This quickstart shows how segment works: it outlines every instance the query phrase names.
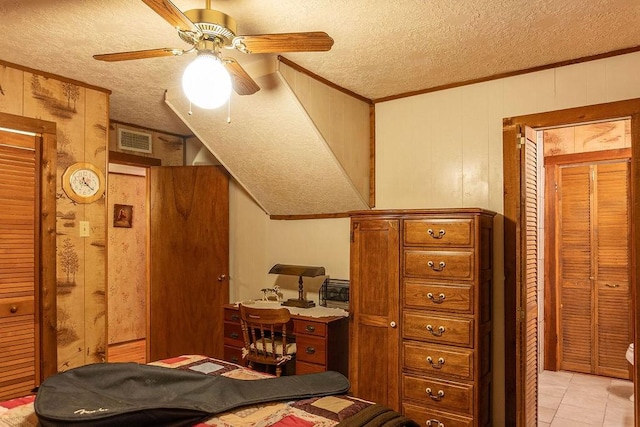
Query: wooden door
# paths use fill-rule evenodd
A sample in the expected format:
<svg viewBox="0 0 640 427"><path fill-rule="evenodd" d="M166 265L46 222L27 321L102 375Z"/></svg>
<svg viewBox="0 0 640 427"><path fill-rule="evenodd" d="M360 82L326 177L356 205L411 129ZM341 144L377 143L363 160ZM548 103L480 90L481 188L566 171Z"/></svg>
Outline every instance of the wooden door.
<svg viewBox="0 0 640 427"><path fill-rule="evenodd" d="M149 361L187 354L201 354L223 359L223 313L222 304L228 303L229 234L228 175L220 166L189 166L184 167L152 167L150 173L150 247L149 256L150 274L148 338Z"/></svg>
<svg viewBox="0 0 640 427"><path fill-rule="evenodd" d="M558 240L559 361L560 369L630 379L629 367L625 357L627 347L632 340L631 334L630 269L629 161L625 159L608 162L558 166L557 218Z"/></svg>
<svg viewBox="0 0 640 427"><path fill-rule="evenodd" d="M535 131L529 127L524 126L521 130L520 163L522 169L521 175L524 179L520 188L521 200L520 222L523 226L521 230L520 243L521 263L520 267L521 275L519 301L520 305L519 346L522 355L520 368L522 381L524 401L521 402L523 426L537 427L538 377L538 227L538 174L537 147Z"/></svg>
<svg viewBox="0 0 640 427"><path fill-rule="evenodd" d="M56 144L55 123L0 113L0 126L30 133L29 135L0 130L0 237L0 401L27 394L46 377L57 371L55 264L49 261L55 258L55 172Z"/></svg>
<svg viewBox="0 0 640 427"><path fill-rule="evenodd" d="M351 265L351 312L349 377L352 385L351 391L355 396L374 401L398 411L400 410L399 356L400 340L399 307L399 219L354 219L352 220Z"/></svg>
<svg viewBox="0 0 640 427"><path fill-rule="evenodd" d="M36 232L38 225L36 210L37 174L36 165L36 137L0 131L0 204L3 208L0 212L0 401L27 394L38 384L39 372L39 357L37 349L37 340L38 336L36 316L37 270Z"/></svg>

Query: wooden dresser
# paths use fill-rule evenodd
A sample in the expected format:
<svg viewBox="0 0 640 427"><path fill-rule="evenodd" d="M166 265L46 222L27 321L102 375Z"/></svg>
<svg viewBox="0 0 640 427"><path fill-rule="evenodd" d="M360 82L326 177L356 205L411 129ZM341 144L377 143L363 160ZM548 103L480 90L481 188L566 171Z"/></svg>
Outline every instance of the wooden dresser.
<svg viewBox="0 0 640 427"><path fill-rule="evenodd" d="M352 390L356 396L371 399L401 411L422 425L434 427L487 426L491 425L491 380L492 226L494 213L479 209L448 209L363 212L352 215L351 279L352 323L350 370ZM371 357L382 359L393 367L384 371Z"/></svg>
<svg viewBox="0 0 640 427"><path fill-rule="evenodd" d="M303 374L333 370L348 376L348 351L349 347L348 332L349 323L347 317L311 317L292 314L291 319L292 326L287 329L291 330L296 343L297 351L295 358L295 374ZM228 303L224 308L224 360L243 365L242 356L242 348L244 344L242 334L238 306Z"/></svg>

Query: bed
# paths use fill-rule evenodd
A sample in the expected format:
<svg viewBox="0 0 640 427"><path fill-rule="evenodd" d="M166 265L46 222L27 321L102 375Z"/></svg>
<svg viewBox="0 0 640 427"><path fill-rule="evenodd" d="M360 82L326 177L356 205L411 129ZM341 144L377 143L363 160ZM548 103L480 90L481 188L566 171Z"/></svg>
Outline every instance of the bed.
<svg viewBox="0 0 640 427"><path fill-rule="evenodd" d="M232 411L222 413L196 425L201 427L210 426L228 427L237 426L318 427L343 426L390 426L417 425L404 417L379 405L344 394L283 402L273 402L242 407ZM233 363L198 355L187 355L150 363L151 365L195 371L208 375L219 375L242 380L257 380L271 377L270 375L248 369ZM0 403L0 427L34 427L39 424L34 409L35 394Z"/></svg>

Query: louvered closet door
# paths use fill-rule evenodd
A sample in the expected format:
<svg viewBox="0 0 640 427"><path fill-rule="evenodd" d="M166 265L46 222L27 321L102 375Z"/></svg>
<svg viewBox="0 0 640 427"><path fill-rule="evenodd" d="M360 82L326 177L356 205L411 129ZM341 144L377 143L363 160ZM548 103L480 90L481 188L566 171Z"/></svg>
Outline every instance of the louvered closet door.
<svg viewBox="0 0 640 427"><path fill-rule="evenodd" d="M584 165L560 167L559 196L559 245L560 354L560 369L629 379L628 363L625 358L626 349L631 341L630 322L629 261L629 162L624 160Z"/></svg>
<svg viewBox="0 0 640 427"><path fill-rule="evenodd" d="M595 187L595 210L593 214L595 246L594 272L596 293L595 308L596 319L595 374L612 376L629 379L629 365L625 357L626 350L632 339L630 331L630 323L631 303L629 283L629 270L630 254L628 237L630 233L629 222L629 161L594 165Z"/></svg>
<svg viewBox="0 0 640 427"><path fill-rule="evenodd" d="M0 401L27 394L34 388L38 375L36 351L35 292L36 275L35 264L35 238L37 227L35 211L36 207L36 176L35 137L20 135L0 131L0 383Z"/></svg>
<svg viewBox="0 0 640 427"><path fill-rule="evenodd" d="M521 148L521 165L524 169L521 175L525 181L521 189L523 204L521 212L522 239L521 244L521 251L523 255L522 274L521 308L525 312L524 320L521 324L523 340L523 351L526 356L523 360L522 372L525 390L525 402L523 402L525 427L537 427L538 375L538 267L538 171L536 134L533 129L525 127L525 143Z"/></svg>
<svg viewBox="0 0 640 427"><path fill-rule="evenodd" d="M590 277L591 263L591 237L590 166L562 166L560 170L559 187L559 219L559 288L560 310L559 333L560 349L560 369L587 373L591 373L591 349L594 345L591 332L593 321L592 289Z"/></svg>

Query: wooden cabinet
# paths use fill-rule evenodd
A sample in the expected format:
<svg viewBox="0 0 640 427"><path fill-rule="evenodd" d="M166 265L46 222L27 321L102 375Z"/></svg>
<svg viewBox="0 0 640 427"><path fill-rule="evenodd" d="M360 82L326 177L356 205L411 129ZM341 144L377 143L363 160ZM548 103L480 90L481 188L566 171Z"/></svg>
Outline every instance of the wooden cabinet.
<svg viewBox="0 0 640 427"><path fill-rule="evenodd" d="M404 413L422 425L487 426L491 425L491 313L492 269L492 226L494 213L479 209L372 211L354 213L352 217L351 262L351 300L352 314L350 378L354 395L380 403Z"/></svg>
<svg viewBox="0 0 640 427"><path fill-rule="evenodd" d="M291 324L287 331L291 330L296 343L297 350L295 358L295 374L301 374L321 372L329 370L340 372L346 376L348 372L348 356L349 350L348 329L349 325L348 318L335 316L317 318L300 315L291 314ZM224 360L243 365L242 354L243 341L238 306L229 304L224 306Z"/></svg>

